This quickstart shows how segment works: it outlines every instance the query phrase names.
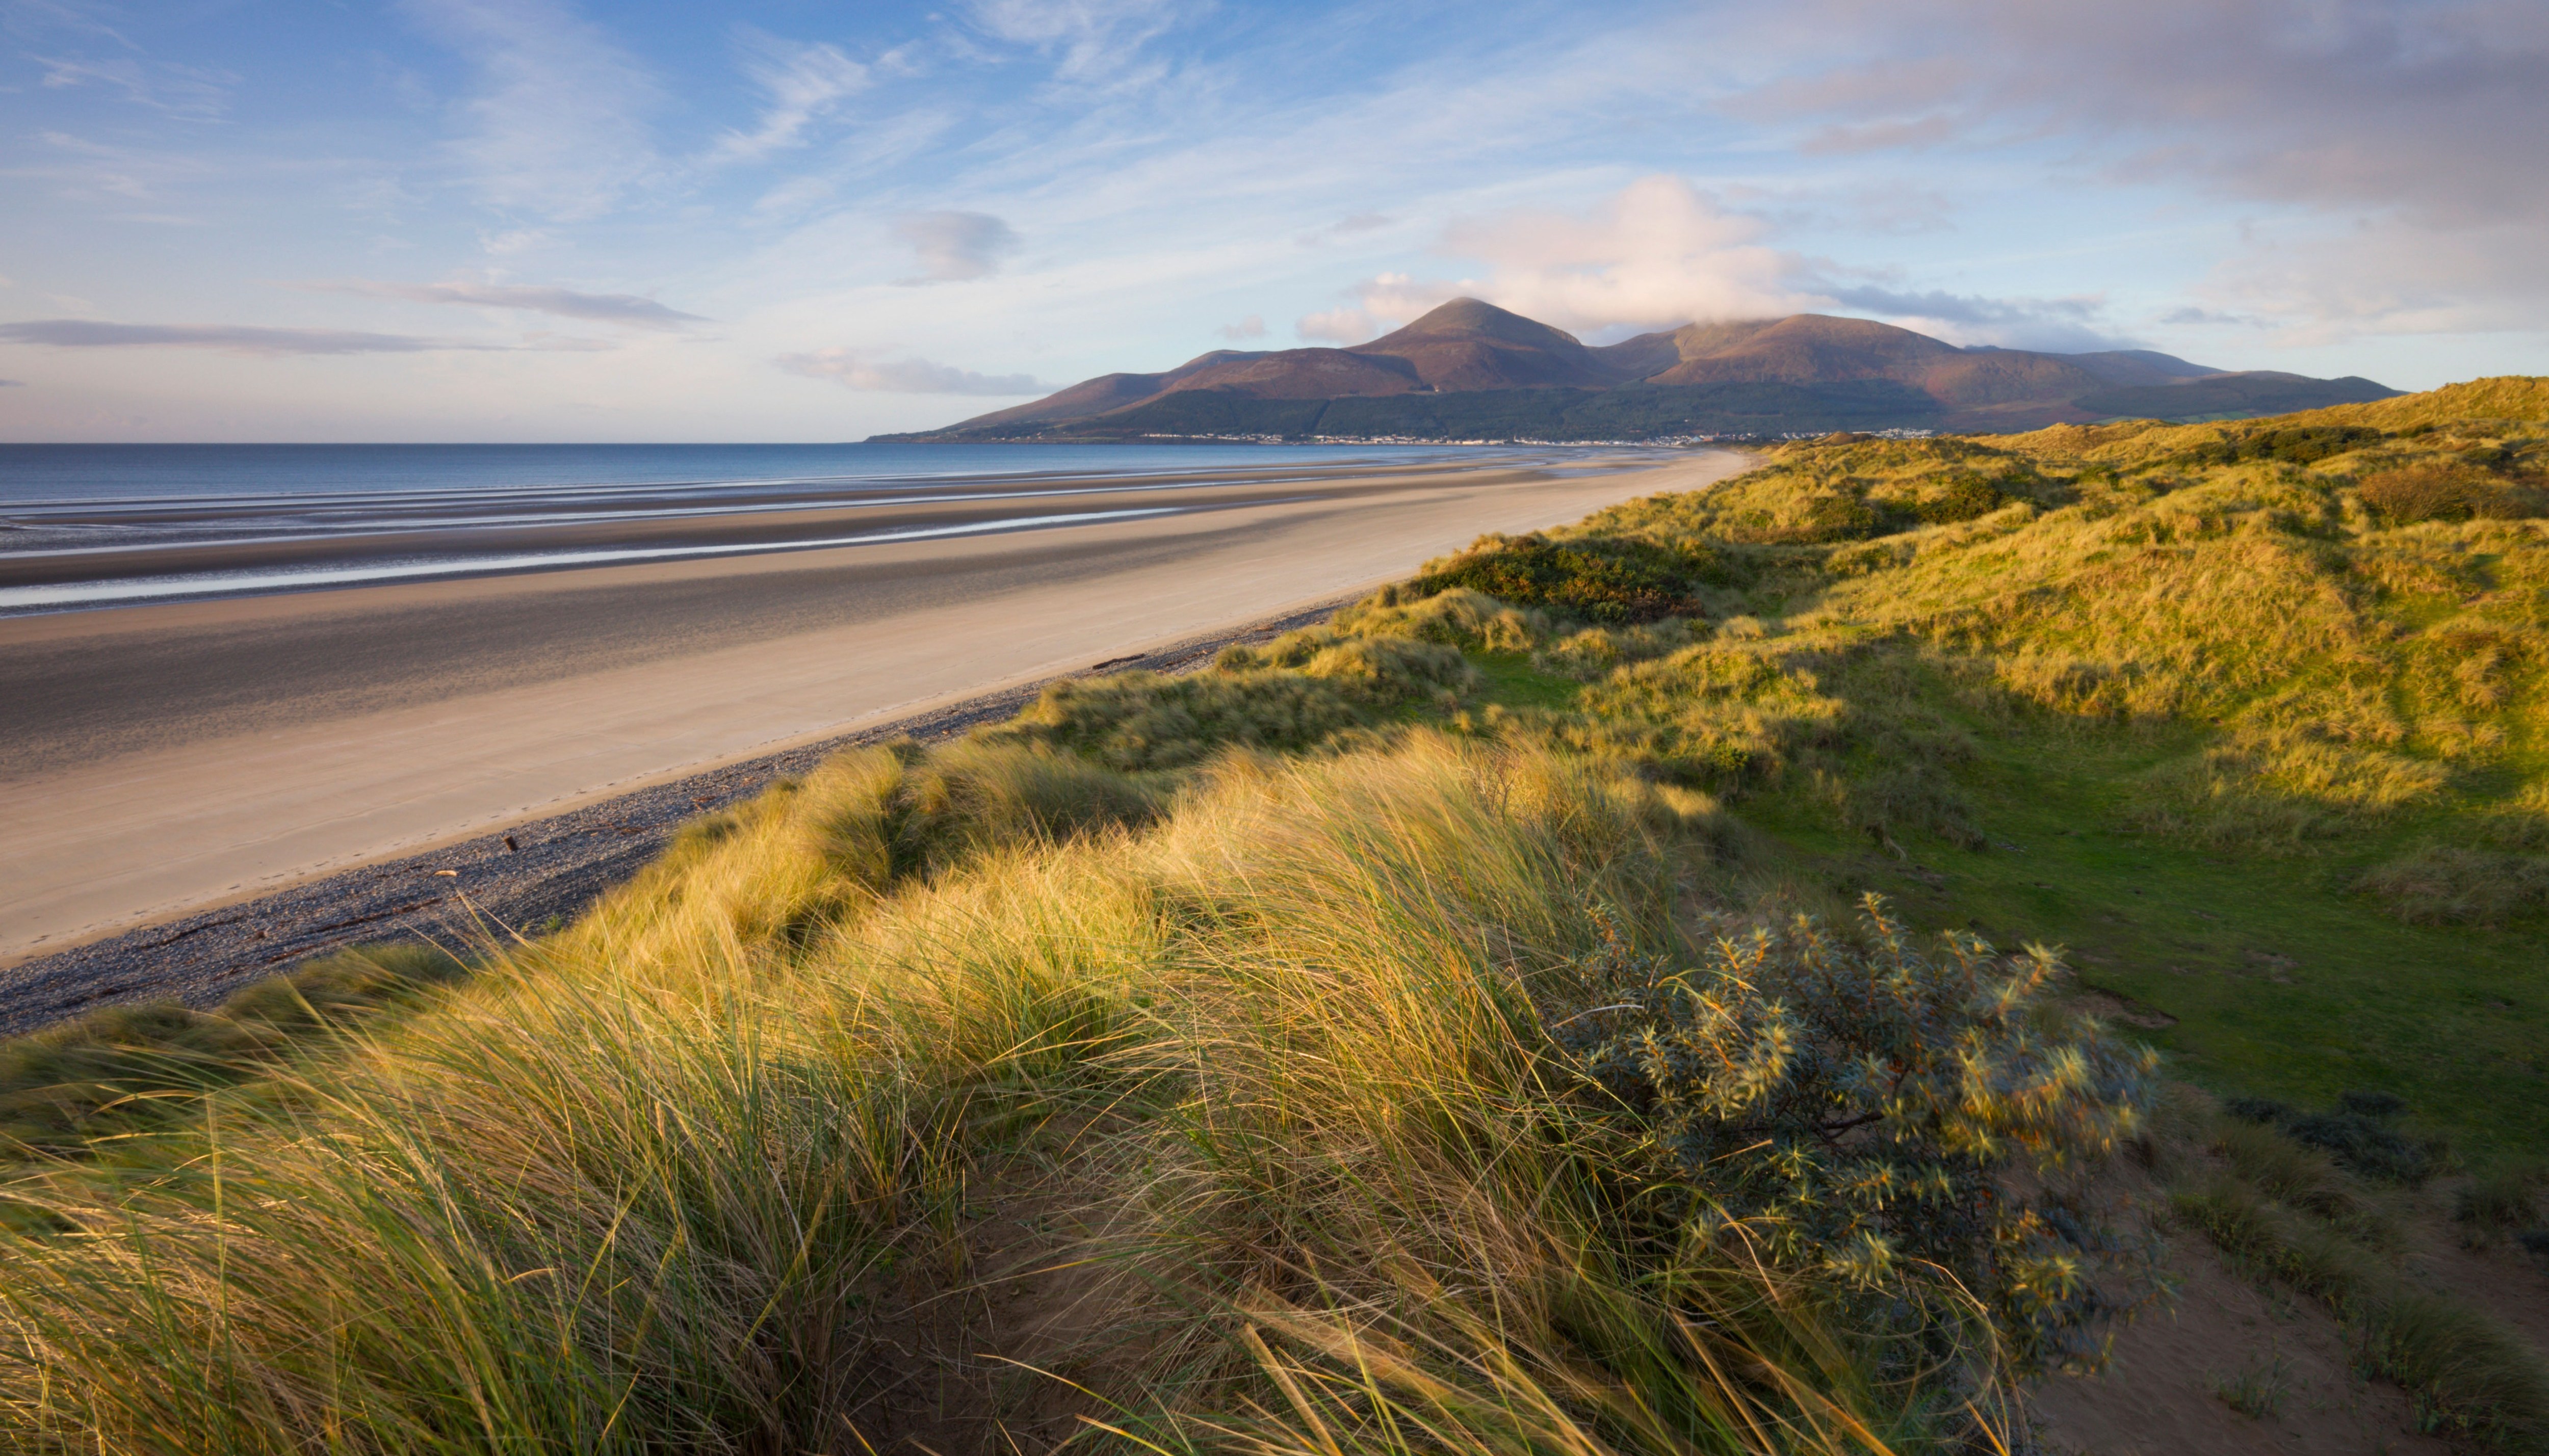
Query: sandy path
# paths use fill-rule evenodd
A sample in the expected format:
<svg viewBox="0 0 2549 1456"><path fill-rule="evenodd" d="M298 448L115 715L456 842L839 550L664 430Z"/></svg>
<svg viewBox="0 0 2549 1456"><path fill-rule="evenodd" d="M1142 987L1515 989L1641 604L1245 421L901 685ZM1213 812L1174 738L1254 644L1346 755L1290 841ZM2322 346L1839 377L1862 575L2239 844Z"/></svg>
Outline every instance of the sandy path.
<svg viewBox="0 0 2549 1456"><path fill-rule="evenodd" d="M1742 456L1710 451L1656 469L1565 479L1481 475L1368 482L1357 495L995 536L562 573L0 621L0 660L42 661L62 720L101 753L36 752L0 770L9 825L0 856L0 965L142 924L548 813L635 786L1287 609L1390 579L1479 533L1560 523L1626 498L1704 485L1741 468ZM846 590L856 605L815 626L784 608L798 599ZM456 664L418 635L477 631ZM369 686L349 697L313 679L330 664ZM611 643L606 665L584 668L571 648L579 640ZM717 614L732 599L758 603L753 612Z"/></svg>

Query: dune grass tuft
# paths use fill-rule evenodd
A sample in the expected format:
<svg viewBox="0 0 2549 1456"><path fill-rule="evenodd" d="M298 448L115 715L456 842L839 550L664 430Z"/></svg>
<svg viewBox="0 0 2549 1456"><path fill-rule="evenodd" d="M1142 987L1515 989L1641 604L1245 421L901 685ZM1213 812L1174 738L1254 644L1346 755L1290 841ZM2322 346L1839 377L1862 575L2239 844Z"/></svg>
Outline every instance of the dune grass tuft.
<svg viewBox="0 0 2549 1456"><path fill-rule="evenodd" d="M167 1001L106 1010L0 1044L0 1157L72 1156L115 1135L146 1128L203 1092L267 1073L298 1053L318 1049L382 1013L412 1008L468 972L462 961L435 945L417 943L360 947L306 960L285 974L256 981L207 1012Z"/></svg>

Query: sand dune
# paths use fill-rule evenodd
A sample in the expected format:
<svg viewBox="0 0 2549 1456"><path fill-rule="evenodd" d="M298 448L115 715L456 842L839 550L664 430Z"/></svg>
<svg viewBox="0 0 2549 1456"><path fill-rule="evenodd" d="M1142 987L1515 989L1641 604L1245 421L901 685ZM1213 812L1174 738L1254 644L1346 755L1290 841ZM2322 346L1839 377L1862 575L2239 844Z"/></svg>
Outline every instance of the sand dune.
<svg viewBox="0 0 2549 1456"><path fill-rule="evenodd" d="M1390 579L1479 533L1559 523L1621 499L1722 479L1742 457L1714 451L1673 457L1671 465L1564 477L1508 468L1331 481L1283 499L1153 517L1096 521L1014 534L960 537L0 620L1 788L12 823L0 850L0 964L353 864L476 833L695 770L1282 610Z"/></svg>

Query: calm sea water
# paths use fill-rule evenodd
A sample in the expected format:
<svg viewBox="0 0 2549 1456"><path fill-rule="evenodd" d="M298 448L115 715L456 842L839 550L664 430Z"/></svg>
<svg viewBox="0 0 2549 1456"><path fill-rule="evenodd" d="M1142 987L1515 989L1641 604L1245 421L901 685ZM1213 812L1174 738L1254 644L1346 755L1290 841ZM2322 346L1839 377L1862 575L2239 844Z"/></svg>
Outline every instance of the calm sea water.
<svg viewBox="0 0 2549 1456"><path fill-rule="evenodd" d="M1356 445L1105 445L850 443L827 445L0 445L0 512L30 505L272 497L354 497L408 493L545 493L636 487L712 491L721 487L779 484L924 482L1047 475L1144 475L1475 456L1476 448Z"/></svg>

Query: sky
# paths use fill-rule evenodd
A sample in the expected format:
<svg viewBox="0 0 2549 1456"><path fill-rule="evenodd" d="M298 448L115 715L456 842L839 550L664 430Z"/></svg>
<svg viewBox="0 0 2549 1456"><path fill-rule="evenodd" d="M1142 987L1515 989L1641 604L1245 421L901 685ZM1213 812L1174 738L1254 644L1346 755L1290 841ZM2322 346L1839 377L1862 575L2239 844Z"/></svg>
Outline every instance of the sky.
<svg viewBox="0 0 2549 1456"><path fill-rule="evenodd" d="M946 4L516 0L0 0L0 441L836 441L947 423L1111 370L1162 370L1208 349L1361 343L1457 295L1475 295L1600 342L1689 321L1819 312L1881 319L1960 343L2059 350L2154 347L2215 367L2366 376L2403 389L2549 367L2549 5L2536 0L1935 0L1540 3L1530 0L952 0Z"/></svg>

